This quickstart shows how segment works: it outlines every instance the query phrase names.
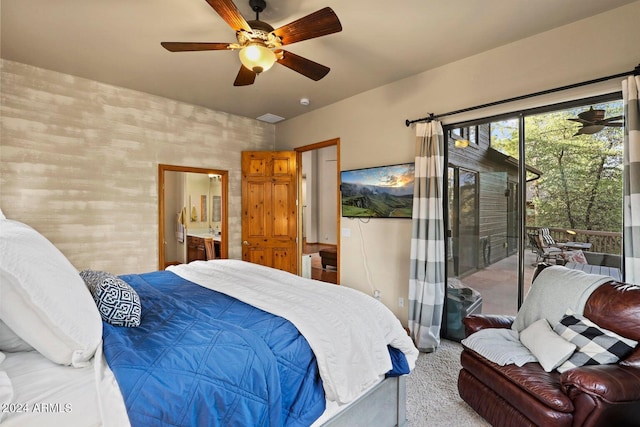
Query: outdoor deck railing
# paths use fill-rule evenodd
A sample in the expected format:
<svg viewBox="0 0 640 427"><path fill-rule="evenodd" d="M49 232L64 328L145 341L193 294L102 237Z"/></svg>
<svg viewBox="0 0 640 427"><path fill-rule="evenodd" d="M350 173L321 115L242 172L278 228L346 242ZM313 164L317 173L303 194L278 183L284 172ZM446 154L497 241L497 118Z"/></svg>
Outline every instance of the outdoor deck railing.
<svg viewBox="0 0 640 427"><path fill-rule="evenodd" d="M567 228L555 228L549 227L550 234L556 241L561 242L573 241L578 242L585 242L593 244L589 251L616 254L620 254L622 250L622 232L613 232L588 230L570 229L576 233L574 235L567 233ZM526 226L527 233L537 233L538 227L534 227Z"/></svg>

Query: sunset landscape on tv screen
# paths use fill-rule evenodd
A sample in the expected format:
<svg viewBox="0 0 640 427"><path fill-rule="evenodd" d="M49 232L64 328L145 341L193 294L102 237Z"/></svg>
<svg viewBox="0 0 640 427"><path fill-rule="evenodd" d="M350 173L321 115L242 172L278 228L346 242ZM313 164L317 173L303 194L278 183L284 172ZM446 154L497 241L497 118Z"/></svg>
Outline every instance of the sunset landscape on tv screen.
<svg viewBox="0 0 640 427"><path fill-rule="evenodd" d="M414 178L414 163L402 164L342 171L341 176L342 210L342 217L391 218L411 218L412 214Z"/></svg>

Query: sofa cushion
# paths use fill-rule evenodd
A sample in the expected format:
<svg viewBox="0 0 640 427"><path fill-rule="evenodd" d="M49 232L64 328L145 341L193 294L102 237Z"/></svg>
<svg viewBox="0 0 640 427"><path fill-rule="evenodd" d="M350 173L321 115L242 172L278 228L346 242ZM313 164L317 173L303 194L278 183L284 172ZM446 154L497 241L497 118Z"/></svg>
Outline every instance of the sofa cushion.
<svg viewBox="0 0 640 427"><path fill-rule="evenodd" d="M546 319L541 319L532 324L520 333L520 340L533 354L546 372L551 372L571 357L576 348L576 345L564 339L552 330Z"/></svg>
<svg viewBox="0 0 640 427"><path fill-rule="evenodd" d="M553 328L559 335L577 346L577 350L568 360L558 367L558 372L563 372L569 369L587 365L609 364L616 363L622 358L631 353L638 342L623 337L613 332L599 327L588 319L573 313L569 313Z"/></svg>

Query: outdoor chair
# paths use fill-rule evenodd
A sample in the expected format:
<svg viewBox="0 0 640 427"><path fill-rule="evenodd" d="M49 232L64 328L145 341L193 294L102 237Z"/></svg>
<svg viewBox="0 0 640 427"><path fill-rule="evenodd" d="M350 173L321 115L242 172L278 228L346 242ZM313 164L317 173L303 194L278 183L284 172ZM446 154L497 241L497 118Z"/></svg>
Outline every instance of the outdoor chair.
<svg viewBox="0 0 640 427"><path fill-rule="evenodd" d="M542 247L552 247L557 245L557 243L550 233L549 228L539 228L538 230L538 234L540 237Z"/></svg>
<svg viewBox="0 0 640 427"><path fill-rule="evenodd" d="M549 262L552 258L557 265L557 260L561 260L561 264L565 262L561 255L562 255L563 251L559 248L550 246L545 247L542 243L542 237L540 233L538 234L528 234L529 238L530 244L537 256L535 264L542 262Z"/></svg>

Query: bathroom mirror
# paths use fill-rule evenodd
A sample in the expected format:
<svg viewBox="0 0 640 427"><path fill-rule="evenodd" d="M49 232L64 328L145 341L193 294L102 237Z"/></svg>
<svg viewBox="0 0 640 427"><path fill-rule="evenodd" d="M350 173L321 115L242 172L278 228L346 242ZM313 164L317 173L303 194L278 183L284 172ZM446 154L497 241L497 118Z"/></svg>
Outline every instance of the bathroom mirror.
<svg viewBox="0 0 640 427"><path fill-rule="evenodd" d="M158 171L159 193L159 243L159 268L163 269L170 265L190 262L196 259L210 259L214 257L213 253L207 256L204 245L204 239L213 239L215 258L226 258L228 254L228 231L227 212L228 190L228 172L223 170L167 165L159 165Z"/></svg>

